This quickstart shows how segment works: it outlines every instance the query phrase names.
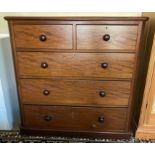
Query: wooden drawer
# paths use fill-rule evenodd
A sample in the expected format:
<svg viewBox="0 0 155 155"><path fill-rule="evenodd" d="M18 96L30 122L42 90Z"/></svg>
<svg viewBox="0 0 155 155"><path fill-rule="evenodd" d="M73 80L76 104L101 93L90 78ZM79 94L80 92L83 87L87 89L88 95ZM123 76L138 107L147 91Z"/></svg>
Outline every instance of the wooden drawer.
<svg viewBox="0 0 155 155"><path fill-rule="evenodd" d="M75 131L73 130L84 131L92 131L90 132L97 131L123 131L125 128L127 109L125 108L94 108L88 107L90 108L84 107L72 107L58 106L60 107L54 106L39 106L25 105L23 110L24 112L24 120L23 124L25 127L34 128L48 129L57 130L70 130Z"/></svg>
<svg viewBox="0 0 155 155"><path fill-rule="evenodd" d="M126 49L127 50L133 50L133 52L136 48L137 40L137 36L138 26L134 26L130 25L131 26L125 25L78 25L77 28L77 49L124 49L124 53Z"/></svg>
<svg viewBox="0 0 155 155"><path fill-rule="evenodd" d="M72 49L72 25L14 25L14 35L15 43L17 48L42 48L63 49Z"/></svg>
<svg viewBox="0 0 155 155"><path fill-rule="evenodd" d="M92 106L101 106L105 105L110 106L128 106L128 101L130 92L130 88L131 82L121 81L107 81L75 80L67 80L57 79L53 80L37 79L22 79L21 78L20 83L22 98L22 103L28 104L59 105L71 105Z"/></svg>
<svg viewBox="0 0 155 155"><path fill-rule="evenodd" d="M34 76L45 77L43 76L49 77L53 76L58 77L80 77L84 78L88 77L117 78L122 79L120 78L124 78L131 79L132 78L134 62L135 60L135 54L119 53L65 53L61 53L39 52L19 52L18 51L17 56L19 71L19 75L28 76Z"/></svg>

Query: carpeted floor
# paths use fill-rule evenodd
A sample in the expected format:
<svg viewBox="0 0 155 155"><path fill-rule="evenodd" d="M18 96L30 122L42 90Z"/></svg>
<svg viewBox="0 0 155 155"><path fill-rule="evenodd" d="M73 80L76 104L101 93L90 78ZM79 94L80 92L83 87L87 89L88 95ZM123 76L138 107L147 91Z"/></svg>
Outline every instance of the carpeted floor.
<svg viewBox="0 0 155 155"><path fill-rule="evenodd" d="M155 141L155 140L142 140L134 139L132 136L130 139L126 140L121 139L116 140L108 139L99 139L81 138L74 138L62 137L44 136L34 136L20 135L19 131L0 131L0 143L140 143L138 142L147 143L154 143Z"/></svg>

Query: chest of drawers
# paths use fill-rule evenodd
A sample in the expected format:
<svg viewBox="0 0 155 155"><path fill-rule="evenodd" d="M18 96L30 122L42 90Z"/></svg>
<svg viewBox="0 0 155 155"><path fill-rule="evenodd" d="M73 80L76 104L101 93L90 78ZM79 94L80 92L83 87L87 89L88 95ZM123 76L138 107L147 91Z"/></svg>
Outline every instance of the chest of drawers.
<svg viewBox="0 0 155 155"><path fill-rule="evenodd" d="M108 136L129 137L131 133L131 122L134 109L136 93L136 83L138 79L140 64L140 56L142 54L140 42L142 37L144 24L147 18L143 17L55 17L4 17L8 20L14 61L19 98L21 115L21 131L25 133L45 133L61 135L88 136Z"/></svg>

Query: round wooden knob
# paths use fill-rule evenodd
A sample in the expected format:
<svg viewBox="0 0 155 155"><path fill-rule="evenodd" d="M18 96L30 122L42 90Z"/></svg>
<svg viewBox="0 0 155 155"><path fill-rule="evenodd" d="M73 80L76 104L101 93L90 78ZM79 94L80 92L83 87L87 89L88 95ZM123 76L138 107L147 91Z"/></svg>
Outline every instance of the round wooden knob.
<svg viewBox="0 0 155 155"><path fill-rule="evenodd" d="M41 67L45 69L46 67L47 69L48 65L46 62L42 62L44 63L41 63Z"/></svg>
<svg viewBox="0 0 155 155"><path fill-rule="evenodd" d="M99 116L98 119L99 124L100 123L104 123L104 116Z"/></svg>
<svg viewBox="0 0 155 155"><path fill-rule="evenodd" d="M45 117L44 115L44 120L47 121L51 121L52 120L52 116L46 115Z"/></svg>
<svg viewBox="0 0 155 155"><path fill-rule="evenodd" d="M42 42L47 40L47 39L46 35L43 34L39 36L40 41L42 41Z"/></svg>
<svg viewBox="0 0 155 155"><path fill-rule="evenodd" d="M105 97L106 94L105 91L100 91L99 94L101 97Z"/></svg>
<svg viewBox="0 0 155 155"><path fill-rule="evenodd" d="M50 91L48 90L44 90L43 93L45 96L49 95L50 93Z"/></svg>
<svg viewBox="0 0 155 155"><path fill-rule="evenodd" d="M110 40L110 35L109 34L105 34L103 37L103 40L106 41Z"/></svg>
<svg viewBox="0 0 155 155"><path fill-rule="evenodd" d="M106 69L108 67L108 63L101 63L101 67L104 69Z"/></svg>

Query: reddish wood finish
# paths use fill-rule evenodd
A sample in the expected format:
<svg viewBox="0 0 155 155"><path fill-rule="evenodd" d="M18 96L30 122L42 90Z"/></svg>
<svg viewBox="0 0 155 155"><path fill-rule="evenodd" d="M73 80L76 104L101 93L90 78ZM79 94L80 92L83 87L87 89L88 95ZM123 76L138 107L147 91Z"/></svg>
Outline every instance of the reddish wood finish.
<svg viewBox="0 0 155 155"><path fill-rule="evenodd" d="M138 26L127 26L109 25L77 25L77 49L124 49L135 50L136 48L137 38L137 34ZM105 36L103 35L109 35L109 40L105 41L103 37Z"/></svg>
<svg viewBox="0 0 155 155"><path fill-rule="evenodd" d="M70 133L72 135L79 134L87 136L114 136L116 137L129 136L131 131L131 120L133 112L133 107L136 103L137 90L136 86L139 79L139 72L142 61L143 50L140 50L143 31L145 21L149 18L139 17L62 17L5 17L8 20L16 74L16 78L21 112L21 129L26 133L37 133L66 134ZM106 118L100 117L100 121L105 121L104 126L95 122L96 128L93 124L102 113ZM47 114L54 115L55 120L53 124L49 122L51 118ZM47 122L42 121L44 115ZM103 86L107 90L103 92Z"/></svg>
<svg viewBox="0 0 155 155"><path fill-rule="evenodd" d="M44 48L63 49L72 49L72 25L14 25L14 33L15 37L14 37L17 49L18 48ZM47 38L46 39L45 41L41 41L40 36L43 35Z"/></svg>
<svg viewBox="0 0 155 155"><path fill-rule="evenodd" d="M46 52L48 53L40 52L18 52L17 55L20 76L28 76L49 77L95 77L110 78L117 79L115 78L126 79L132 79L133 70L135 58L135 54L130 54L124 53L126 54L112 53L52 53ZM43 63L49 64L47 68L42 68L41 65ZM103 68L101 65L102 63L106 63L108 64L107 68Z"/></svg>
<svg viewBox="0 0 155 155"><path fill-rule="evenodd" d="M75 80L57 80L59 79L54 80L24 79L20 81L21 90L22 96L22 102L25 103L37 104L37 105L41 104L50 105L74 105L79 106L77 105L86 106L101 106L105 105L110 106L128 106L128 102L130 89L130 82L120 81L107 81ZM107 94L103 97L101 97L100 94L101 91L103 91ZM49 94L47 95L43 94L44 90L48 90Z"/></svg>
<svg viewBox="0 0 155 155"><path fill-rule="evenodd" d="M125 129L126 113L126 109L120 108L94 108L88 107L90 108L80 107L72 107L58 106L60 107L54 106L31 106L25 105L24 108L24 126L27 127L33 128L52 129L59 130L86 131L122 131ZM99 122L99 117L104 117L104 121L103 122ZM46 120L47 116L48 117L52 118L50 120Z"/></svg>
<svg viewBox="0 0 155 155"><path fill-rule="evenodd" d="M26 20L27 22L27 20L34 21L34 20L41 21L48 21L46 20L53 21L115 21L116 24L118 20L119 21L124 21L122 22L129 21L144 21L148 20L148 17L138 17L140 16L136 17L128 17L130 16L126 17L104 17L86 16L88 17L84 16L69 17L67 16L54 16L50 17L50 16L45 17L44 15L44 17L30 16L25 17L23 16L8 16L4 17L4 18L9 21L10 20L14 20L14 21L18 20L22 20L22 21Z"/></svg>
<svg viewBox="0 0 155 155"><path fill-rule="evenodd" d="M77 137L80 138L78 137L85 138L87 137L92 138L97 138L114 139L114 140L121 139L127 139L131 138L132 134L131 132L117 131L108 132L102 131L104 132L92 131L79 131L75 130L77 131L67 130L60 130L44 129L39 128L33 129L35 128L30 128L22 127L21 125L20 129L20 133L24 135L26 134L32 136L32 135L39 136L46 135L51 136L51 135L55 136L59 136L60 138L60 136L64 137L64 135L68 137L73 137L73 138Z"/></svg>

